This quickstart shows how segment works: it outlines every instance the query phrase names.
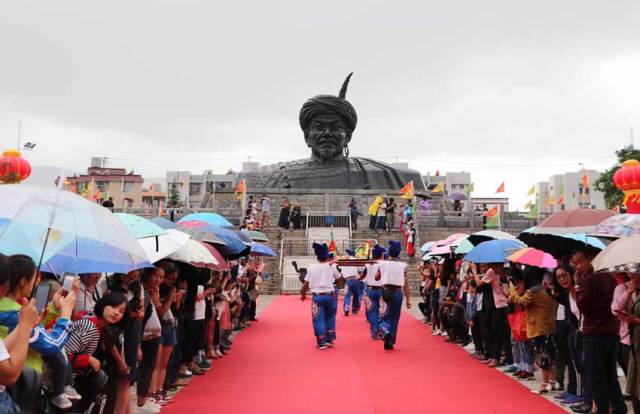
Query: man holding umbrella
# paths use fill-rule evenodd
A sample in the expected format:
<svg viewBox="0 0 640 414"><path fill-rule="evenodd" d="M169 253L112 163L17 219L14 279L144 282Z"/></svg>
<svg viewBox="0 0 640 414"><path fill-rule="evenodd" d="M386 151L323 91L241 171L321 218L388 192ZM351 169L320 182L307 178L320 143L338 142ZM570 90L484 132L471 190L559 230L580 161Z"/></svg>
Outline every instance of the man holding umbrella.
<svg viewBox="0 0 640 414"><path fill-rule="evenodd" d="M334 282L343 277L337 269L329 263L329 250L326 244L322 244L314 243L313 246L318 262L309 266L305 277L303 286L301 290L301 300L305 301L307 291L311 289L312 295L312 317L314 332L317 342L316 347L321 350L333 346L333 342L336 337L336 305L334 295Z"/></svg>

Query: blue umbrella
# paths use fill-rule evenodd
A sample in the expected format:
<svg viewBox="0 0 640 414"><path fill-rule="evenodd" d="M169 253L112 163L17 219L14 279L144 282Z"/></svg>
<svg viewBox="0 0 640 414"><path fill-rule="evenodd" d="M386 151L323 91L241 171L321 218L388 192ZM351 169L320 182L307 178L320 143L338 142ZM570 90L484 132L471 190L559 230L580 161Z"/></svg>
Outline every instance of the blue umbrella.
<svg viewBox="0 0 640 414"><path fill-rule="evenodd" d="M48 271L57 275L61 276L66 273L74 274L87 273L127 273L133 270L153 266L148 260L132 260L128 252L95 240L80 238L73 243L68 244L64 249L53 256L43 264L43 270ZM97 250L101 253L98 255L94 254Z"/></svg>
<svg viewBox="0 0 640 414"><path fill-rule="evenodd" d="M434 241L429 241L422 245L420 249L421 252L424 253L428 251L438 243Z"/></svg>
<svg viewBox="0 0 640 414"><path fill-rule="evenodd" d="M227 257L232 256L236 256L249 251L249 247L241 240L237 234L230 230L215 226L209 225L203 222L199 222L199 223L191 221L192 222L179 222L179 226L212 233L222 239L225 244L218 249L223 256ZM197 227L189 227L190 224L198 224Z"/></svg>
<svg viewBox="0 0 640 414"><path fill-rule="evenodd" d="M65 251L68 255L77 254L78 250L86 252L87 256L101 261L101 256L106 255L114 260L121 260L122 266L135 266L148 260L146 255L130 232L120 220L106 208L72 193L55 188L26 185L15 185L7 184L0 187L0 254L27 254L38 264L44 263L60 252ZM117 249L127 252L126 257L122 255L110 256L111 249ZM93 244L93 249L82 250L83 239Z"/></svg>
<svg viewBox="0 0 640 414"><path fill-rule="evenodd" d="M227 219L220 215L215 213L191 213L181 218L177 223L188 221L201 221L213 226L222 227L233 227L233 224L228 221Z"/></svg>
<svg viewBox="0 0 640 414"><path fill-rule="evenodd" d="M492 240L490 241L482 242L474 248L465 256L464 260L477 263L503 263L507 262L507 257L517 250L526 247L522 242L515 240Z"/></svg>
<svg viewBox="0 0 640 414"><path fill-rule="evenodd" d="M574 233L562 235L563 237L579 241L584 243L589 246L595 247L597 249L604 250L606 246L603 241L598 238L593 236L589 236L585 233Z"/></svg>
<svg viewBox="0 0 640 414"><path fill-rule="evenodd" d="M162 217L156 217L149 220L163 229L167 230L172 229L177 229L178 225L174 222Z"/></svg>
<svg viewBox="0 0 640 414"><path fill-rule="evenodd" d="M253 242L251 246L251 250L250 254L253 256L265 256L274 257L278 255L268 246L264 244L256 242Z"/></svg>

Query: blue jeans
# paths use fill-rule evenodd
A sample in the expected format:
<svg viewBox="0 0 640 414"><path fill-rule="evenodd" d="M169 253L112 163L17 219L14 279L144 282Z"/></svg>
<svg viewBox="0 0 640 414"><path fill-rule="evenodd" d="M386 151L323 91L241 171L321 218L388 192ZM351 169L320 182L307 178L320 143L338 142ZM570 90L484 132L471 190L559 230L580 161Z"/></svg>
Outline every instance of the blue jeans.
<svg viewBox="0 0 640 414"><path fill-rule="evenodd" d="M516 346L518 350L519 357L519 361L517 365L519 370L524 371L528 373L533 373L534 369L533 364L533 349L532 342L528 340L529 341L517 341Z"/></svg>
<svg viewBox="0 0 640 414"><path fill-rule="evenodd" d="M332 342L335 338L336 320L336 310L333 295L327 294L322 295L318 294L313 294L312 305L312 319L314 331L318 345L323 345L328 342Z"/></svg>
<svg viewBox="0 0 640 414"><path fill-rule="evenodd" d="M377 216L375 229L378 230L386 230L386 216Z"/></svg>
<svg viewBox="0 0 640 414"><path fill-rule="evenodd" d="M402 290L398 287L392 295L393 299L394 300L387 302L383 300L381 303L380 318L381 316L380 327L382 332L385 336L390 335L390 343L395 345L399 321L401 312L403 297Z"/></svg>
<svg viewBox="0 0 640 414"><path fill-rule="evenodd" d="M344 312L349 312L352 305L353 314L358 314L360 307L361 292L360 289L360 282L357 278L352 278L346 280L346 290L344 298L343 308ZM353 304L350 303L353 301Z"/></svg>
<svg viewBox="0 0 640 414"><path fill-rule="evenodd" d="M380 333L380 320L379 316L381 297L381 289L377 289L367 288L366 292L365 301L366 317L368 322L370 326L370 334L372 338L378 337Z"/></svg>

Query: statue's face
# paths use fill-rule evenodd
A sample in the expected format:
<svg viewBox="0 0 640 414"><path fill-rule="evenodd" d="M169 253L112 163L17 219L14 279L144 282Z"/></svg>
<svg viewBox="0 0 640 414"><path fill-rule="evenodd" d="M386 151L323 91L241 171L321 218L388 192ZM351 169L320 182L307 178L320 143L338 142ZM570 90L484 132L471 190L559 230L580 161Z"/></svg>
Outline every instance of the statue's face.
<svg viewBox="0 0 640 414"><path fill-rule="evenodd" d="M335 114L322 114L317 116L311 121L308 131L305 132L305 140L315 156L323 160L333 159L342 157L343 149L349 142L349 137L344 122L340 116Z"/></svg>

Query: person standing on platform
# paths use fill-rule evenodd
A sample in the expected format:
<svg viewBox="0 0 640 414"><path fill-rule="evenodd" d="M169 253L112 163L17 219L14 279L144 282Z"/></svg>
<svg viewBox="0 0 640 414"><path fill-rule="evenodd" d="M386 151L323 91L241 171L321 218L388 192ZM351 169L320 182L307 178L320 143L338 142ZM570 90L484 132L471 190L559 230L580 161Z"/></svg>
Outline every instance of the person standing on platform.
<svg viewBox="0 0 640 414"><path fill-rule="evenodd" d="M381 313L381 329L383 333L384 345L384 350L392 350L395 345L403 298L402 289L403 287L406 298L406 305L407 309L411 308L410 298L406 272L407 264L398 260L400 254L402 249L400 242L394 241L389 241L388 253L389 259L380 263L375 279L381 282L383 288L382 297L386 305Z"/></svg>
<svg viewBox="0 0 640 414"><path fill-rule="evenodd" d="M382 339L382 334L380 330L379 316L382 287L381 281L375 279L379 269L379 262L378 262L365 265L365 271L364 271L366 287L365 298L365 308L367 320L370 326L370 334L372 339ZM372 259L379 261L381 260L385 249L378 245L375 245L372 250Z"/></svg>
<svg viewBox="0 0 640 414"><path fill-rule="evenodd" d="M343 277L336 267L329 263L329 251L326 244L313 243L313 247L319 263L313 264L308 267L303 286L301 290L301 300L305 301L307 291L310 290L312 294L312 319L314 331L317 342L316 347L321 350L333 346L333 342L336 337L336 306L334 296L334 282Z"/></svg>
<svg viewBox="0 0 640 414"><path fill-rule="evenodd" d="M351 308L353 315L357 315L359 313L361 302L362 291L360 287L360 273L358 267L348 266L342 266L342 275L346 281L346 288L343 303L344 316L348 316ZM356 258L354 252L350 250L346 250L347 253L350 259Z"/></svg>

